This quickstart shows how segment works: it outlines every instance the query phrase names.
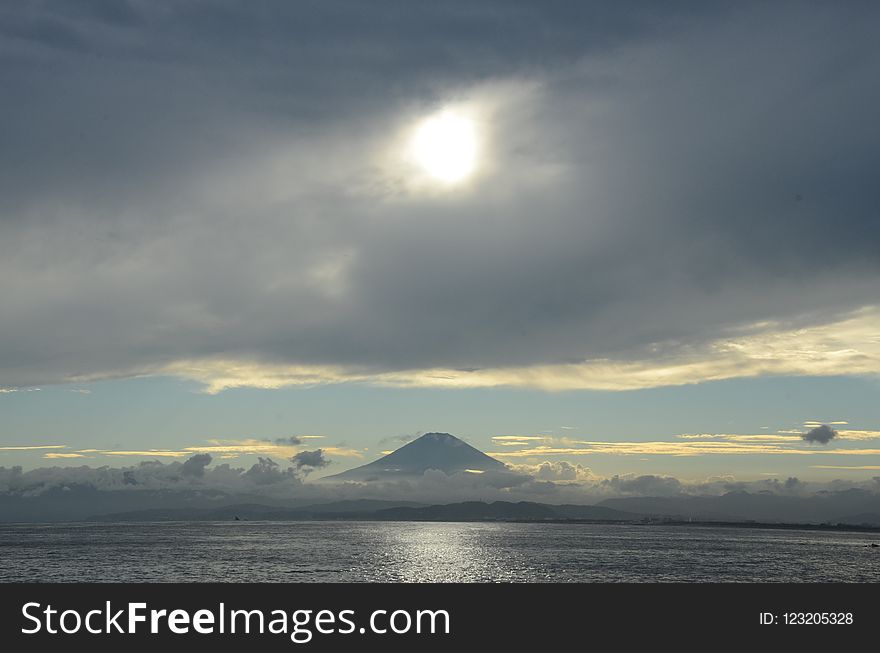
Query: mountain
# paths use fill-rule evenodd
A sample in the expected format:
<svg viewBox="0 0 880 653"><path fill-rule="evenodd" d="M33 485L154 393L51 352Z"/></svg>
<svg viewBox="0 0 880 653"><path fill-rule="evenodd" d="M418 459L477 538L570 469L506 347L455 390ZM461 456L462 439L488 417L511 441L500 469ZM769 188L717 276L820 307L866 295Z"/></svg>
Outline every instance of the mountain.
<svg viewBox="0 0 880 653"><path fill-rule="evenodd" d="M447 433L428 433L373 462L332 476L324 477L321 481L359 481L363 482L395 479L422 475L425 471L433 469L449 474L466 471L482 472L493 471L506 471L506 465L487 455L458 438Z"/></svg>

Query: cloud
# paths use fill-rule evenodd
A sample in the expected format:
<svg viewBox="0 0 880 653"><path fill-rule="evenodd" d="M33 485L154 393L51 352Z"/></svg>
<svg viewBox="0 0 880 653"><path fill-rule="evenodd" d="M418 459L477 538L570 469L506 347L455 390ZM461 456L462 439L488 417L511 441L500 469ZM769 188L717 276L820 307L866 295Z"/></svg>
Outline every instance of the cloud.
<svg viewBox="0 0 880 653"><path fill-rule="evenodd" d="M770 442L791 443L796 439L789 435L761 434L681 434L675 437L687 440L723 440L737 442Z"/></svg>
<svg viewBox="0 0 880 653"><path fill-rule="evenodd" d="M186 451L160 450L103 450L99 452L102 455L118 457L128 456L135 457L164 458L178 458L187 456L190 453Z"/></svg>
<svg viewBox="0 0 880 653"><path fill-rule="evenodd" d="M208 439L207 444L184 447L183 451L189 453L193 452L236 455L268 455L287 456L293 453L296 447L302 443L302 438L293 436L271 440L249 438L234 440Z"/></svg>
<svg viewBox="0 0 880 653"><path fill-rule="evenodd" d="M244 494L255 491L268 496L278 492L288 493L301 482L293 468L283 468L271 459L261 458L249 468L234 468L227 464L211 465L211 455L197 454L183 461L173 460L166 462L156 460L142 462L133 466L115 467L111 466L47 467L23 471L20 467L0 468L0 491L18 495L35 496L66 487L85 487L100 491L178 490L183 491L195 489Z"/></svg>
<svg viewBox="0 0 880 653"><path fill-rule="evenodd" d="M880 308L868 307L848 314L845 318L806 327L788 328L780 324L765 324L759 333L740 337L710 340L682 350L676 343L653 343L651 357L623 359L605 358L558 364L460 369L434 368L386 372L354 367L297 365L251 362L225 358L196 361L182 361L152 370L153 373L176 375L200 382L210 394L237 387L279 388L287 386L307 386L358 381L393 387L433 387L465 389L487 387L532 387L551 391L581 389L621 391L764 375L823 376L838 374L842 365L855 375L872 375L880 373L880 342L874 336L880 322ZM744 325L743 330L754 330L753 325Z"/></svg>
<svg viewBox="0 0 880 653"><path fill-rule="evenodd" d="M296 469L301 471L305 474L311 473L312 471L326 467L332 462L326 458L322 449L318 449L313 451L302 451L293 456L289 459Z"/></svg>
<svg viewBox="0 0 880 653"><path fill-rule="evenodd" d="M795 429L779 430L778 435L770 434L681 434L676 437L689 440L704 440L709 439L746 442L768 442L791 443L799 438L804 439L804 434L802 430ZM880 439L880 431L870 430L845 430L835 430L835 438L839 440L873 440ZM816 424L815 428L822 425Z"/></svg>
<svg viewBox="0 0 880 653"><path fill-rule="evenodd" d="M257 485L273 485L282 481L288 473L281 469L278 463L269 458L258 457L258 461L251 466L248 470L244 472L243 476Z"/></svg>
<svg viewBox="0 0 880 653"><path fill-rule="evenodd" d="M870 430L862 430L842 429L836 431L837 434L836 439L841 440L871 440L880 439L880 431Z"/></svg>
<svg viewBox="0 0 880 653"><path fill-rule="evenodd" d="M517 465L499 472L446 474L436 470L400 481L328 484L304 482L303 468L262 457L249 467L233 467L227 464L211 464L203 453L188 460L152 461L121 467L46 467L23 471L21 467L0 467L0 494L3 498L0 520L9 518L6 511L18 504L17 518L66 518L149 507L164 508L199 505L205 507L251 503L289 507L352 499L376 499L447 503L459 501L537 501L555 504L592 504L615 498L654 497L684 499L713 497L723 502L759 502L755 505L781 505L769 500L775 497L804 497L827 503L832 501L842 510L876 500L880 491L880 476L868 480L809 482L794 478L747 481L728 476L689 480L665 476L624 474L602 477L583 466L565 461L544 461L534 465ZM59 500L65 503L62 513L53 508ZM309 462L320 464L321 457L313 455ZM36 514L37 507L50 512Z"/></svg>
<svg viewBox="0 0 880 653"><path fill-rule="evenodd" d="M290 437L279 438L272 440L270 440L276 444L283 445L289 445L296 446L301 445L303 441L300 437L294 436L288 436Z"/></svg>
<svg viewBox="0 0 880 653"><path fill-rule="evenodd" d="M402 434L400 435L392 436L388 436L383 438L379 440L378 444L381 445L392 443L399 443L403 444L411 441L418 437L418 434Z"/></svg>
<svg viewBox="0 0 880 653"><path fill-rule="evenodd" d="M673 441L609 442L572 440L518 449L489 452L491 456L503 459L516 458L533 458L549 456L587 456L599 454L614 455L660 455L679 456L734 455L880 455L880 449L872 448L846 448L828 449L802 448L795 446L800 440L788 437L767 438L757 437L752 438L724 440L713 439L679 442Z"/></svg>
<svg viewBox="0 0 880 653"><path fill-rule="evenodd" d="M601 482L613 492L622 495L653 496L672 496L682 493L682 483L673 477L664 477L652 475L646 475L631 477L620 476L616 475Z"/></svg>
<svg viewBox="0 0 880 653"><path fill-rule="evenodd" d="M181 447L177 449L81 449L68 453L54 453L54 450L68 449L67 445L29 445L0 447L0 452L28 452L46 450L53 450L52 454L45 454L44 458L72 458L106 456L112 458L121 458L125 457L159 459L172 458L187 458L186 473L198 474L199 468L207 466L215 455L222 458L236 458L244 456L263 456L269 459L273 456L289 458L297 453L298 447L308 440L325 438L324 436L306 435L264 440L250 438L235 440L210 439L204 444ZM344 446L326 446L321 449L324 453L339 457L360 458L364 456L363 451Z"/></svg>
<svg viewBox="0 0 880 653"><path fill-rule="evenodd" d="M325 453L336 456L360 458L364 457L363 451L349 447L341 446L326 446L321 448Z"/></svg>
<svg viewBox="0 0 880 653"><path fill-rule="evenodd" d="M208 454L198 454L191 457L184 462L181 468L181 471L184 476L203 477L205 472L205 468L211 463L212 457Z"/></svg>
<svg viewBox="0 0 880 653"><path fill-rule="evenodd" d="M828 425L818 425L802 435L802 439L807 442L812 443L828 444L833 439L837 437L838 433Z"/></svg>
<svg viewBox="0 0 880 653"><path fill-rule="evenodd" d="M511 469L516 472L526 474L542 481L582 481L593 480L597 478L590 469L578 463L571 463L567 461L545 461L536 465L509 465Z"/></svg>
<svg viewBox="0 0 880 653"><path fill-rule="evenodd" d="M552 438L545 436L525 436L508 435L504 436L495 436L491 437L492 445L514 447L531 446L535 443L546 442L552 440Z"/></svg>
<svg viewBox="0 0 880 653"><path fill-rule="evenodd" d="M343 13L319 3L305 10L269 0L256 12L228 3L191 7L160 1L128 6L121 18L44 4L24 13L0 8L4 140L0 199L0 386L11 388L149 374L170 374L202 382L207 390L361 381L395 386L585 388L621 390L757 375L876 374L880 369L876 289L880 274L876 183L880 138L873 126L880 104L874 82L880 66L875 40L876 7L782 6L762 4L611 7L516 2L503 8L504 30L495 29L501 10L495 2L435 3L409 13L350 5ZM422 116L450 103L474 106L484 118L489 153L479 178L456 194L425 192L397 156L398 139Z"/></svg>

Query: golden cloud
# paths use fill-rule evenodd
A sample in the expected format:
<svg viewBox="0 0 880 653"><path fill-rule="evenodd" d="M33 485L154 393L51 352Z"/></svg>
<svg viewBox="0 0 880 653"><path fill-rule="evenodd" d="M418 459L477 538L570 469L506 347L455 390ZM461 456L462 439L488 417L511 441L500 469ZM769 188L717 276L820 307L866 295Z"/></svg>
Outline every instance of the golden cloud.
<svg viewBox="0 0 880 653"><path fill-rule="evenodd" d="M653 441L645 442L615 442L581 441L578 446L559 447L546 445L513 451L503 451L493 452L488 455L504 458L519 457L523 458L553 455L579 456L600 454L615 455L655 455L690 456L724 454L729 455L755 455L759 454L784 455L880 455L880 449L825 449L784 447L777 444L756 442L750 443L722 441L674 442Z"/></svg>
<svg viewBox="0 0 880 653"><path fill-rule="evenodd" d="M821 469L848 470L880 470L880 465L873 465L851 466L829 465L813 465L812 468Z"/></svg>
<svg viewBox="0 0 880 653"><path fill-rule="evenodd" d="M801 438L788 435L762 434L682 434L675 437L690 440L720 440L746 442L797 442Z"/></svg>
<svg viewBox="0 0 880 653"><path fill-rule="evenodd" d="M717 340L702 347L682 351L657 345L658 356L642 360L591 359L569 364L550 364L505 368L487 368L470 371L442 368L396 371L376 371L363 368L338 366L269 364L229 359L183 360L148 371L157 374L168 374L195 380L203 384L206 392L215 393L233 387L279 388L287 386L359 382L398 387L472 388L506 386L558 390L589 389L617 391L767 375L823 376L840 374L843 369L850 375L877 375L880 371L880 306L870 306L850 313L846 319L805 328L789 328L770 322L746 326L742 336Z"/></svg>
<svg viewBox="0 0 880 653"><path fill-rule="evenodd" d="M496 436L490 437L494 445L501 446L522 446L529 445L534 442L546 442L552 440L552 438L545 436L520 436L508 435L506 436Z"/></svg>
<svg viewBox="0 0 880 653"><path fill-rule="evenodd" d="M796 442L800 440L803 432L799 430L783 430L778 435L770 434L682 434L675 437L690 440L705 440L709 439L748 442L746 441L763 442ZM838 430L834 440L869 440L880 439L880 431L870 430Z"/></svg>
<svg viewBox="0 0 880 653"><path fill-rule="evenodd" d="M184 451L158 450L123 450L119 451L104 450L97 452L103 455L116 456L128 456L151 457L181 457L189 455L191 453Z"/></svg>

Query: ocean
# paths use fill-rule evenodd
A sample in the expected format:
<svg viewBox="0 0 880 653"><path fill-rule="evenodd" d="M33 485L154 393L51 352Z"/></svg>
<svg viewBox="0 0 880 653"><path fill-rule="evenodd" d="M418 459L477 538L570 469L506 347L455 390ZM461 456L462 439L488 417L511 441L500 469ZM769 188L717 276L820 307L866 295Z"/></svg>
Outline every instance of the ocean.
<svg viewBox="0 0 880 653"><path fill-rule="evenodd" d="M359 521L283 522L234 522L0 524L0 582L584 582L880 582L880 549L868 546L880 540L880 534L872 533L695 526L610 524L369 522Z"/></svg>

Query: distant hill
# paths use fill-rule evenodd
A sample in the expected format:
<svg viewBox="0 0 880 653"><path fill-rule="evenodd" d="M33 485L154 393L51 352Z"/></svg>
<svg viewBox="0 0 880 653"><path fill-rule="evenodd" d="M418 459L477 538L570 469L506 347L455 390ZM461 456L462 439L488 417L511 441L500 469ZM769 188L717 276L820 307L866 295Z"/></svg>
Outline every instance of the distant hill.
<svg viewBox="0 0 880 653"><path fill-rule="evenodd" d="M529 502L512 502L498 501L490 503L472 501L459 503L412 508L401 507L382 510L374 513L375 518L387 520L426 521L468 521L519 520L539 521L544 520L572 520L623 521L638 519L638 515L600 506L564 505L552 505Z"/></svg>
<svg viewBox="0 0 880 653"><path fill-rule="evenodd" d="M180 521L184 522L197 521L229 521L239 519L258 521L285 521L309 518L309 514L297 508L282 508L258 504L236 504L212 508L163 508L129 511L91 516L87 521L98 521L119 522L123 521L142 522Z"/></svg>
<svg viewBox="0 0 880 653"><path fill-rule="evenodd" d="M206 521L249 520L283 521L324 520L450 521L536 521L559 520L632 521L648 518L652 520L779 524L836 524L880 526L880 498L871 493L854 490L820 496L800 497L758 493L734 492L719 496L636 497L607 499L597 505L555 505L524 501L520 502L497 501L490 503L478 501L429 505L408 501L350 500L316 504L269 505L255 501L248 503L226 503L207 507L195 501L174 508L146 506L142 509L128 509L131 503L115 510L112 503L95 504L95 513L70 516L63 520L80 519L106 521Z"/></svg>
<svg viewBox="0 0 880 653"><path fill-rule="evenodd" d="M850 515L833 520L833 523L852 525L880 526L880 513L858 513L860 514Z"/></svg>
<svg viewBox="0 0 880 653"><path fill-rule="evenodd" d="M731 492L718 496L629 497L605 499L599 505L625 511L676 518L724 521L747 521L801 523L863 523L851 520L880 513L880 495L863 490L853 489L837 492L819 493L809 496L782 495L766 492L751 493L742 491Z"/></svg>
<svg viewBox="0 0 880 653"><path fill-rule="evenodd" d="M212 509L230 505L247 503L289 508L314 502L301 499L283 501L255 494L232 494L210 489L190 490L175 489L169 490L134 489L130 490L101 490L85 485L68 484L62 487L55 487L35 496L0 492L0 522L37 522L76 521L90 518L94 515L149 510L164 510L171 506L177 509Z"/></svg>
<svg viewBox="0 0 880 653"><path fill-rule="evenodd" d="M404 507L418 507L425 506L425 503L410 501L376 500L367 499L358 499L354 500L342 500L324 503L312 504L302 509L308 511L325 513L329 514L336 513L355 513L375 511L387 508Z"/></svg>
<svg viewBox="0 0 880 653"><path fill-rule="evenodd" d="M250 503L228 505L212 508L167 508L129 511L95 515L89 519L96 521L227 521L232 520L269 521L299 521L310 520L359 519L383 509L403 507L415 507L424 505L416 502L402 501L362 500L352 500L313 505L288 507Z"/></svg>
<svg viewBox="0 0 880 653"><path fill-rule="evenodd" d="M467 502L426 506L410 502L366 501L344 501L328 504L284 509L279 507L254 504L241 504L208 509L188 508L139 510L96 516L95 521L229 521L233 520L266 521L342 520L421 521L516 521L575 520L624 521L637 519L641 516L600 506L552 505L529 502Z"/></svg>
<svg viewBox="0 0 880 653"><path fill-rule="evenodd" d="M411 476L419 476L432 469L451 474L470 470L476 472L503 471L507 469L503 463L487 455L458 438L448 433L428 433L373 462L332 476L324 477L321 481L356 481L363 482L389 480Z"/></svg>

